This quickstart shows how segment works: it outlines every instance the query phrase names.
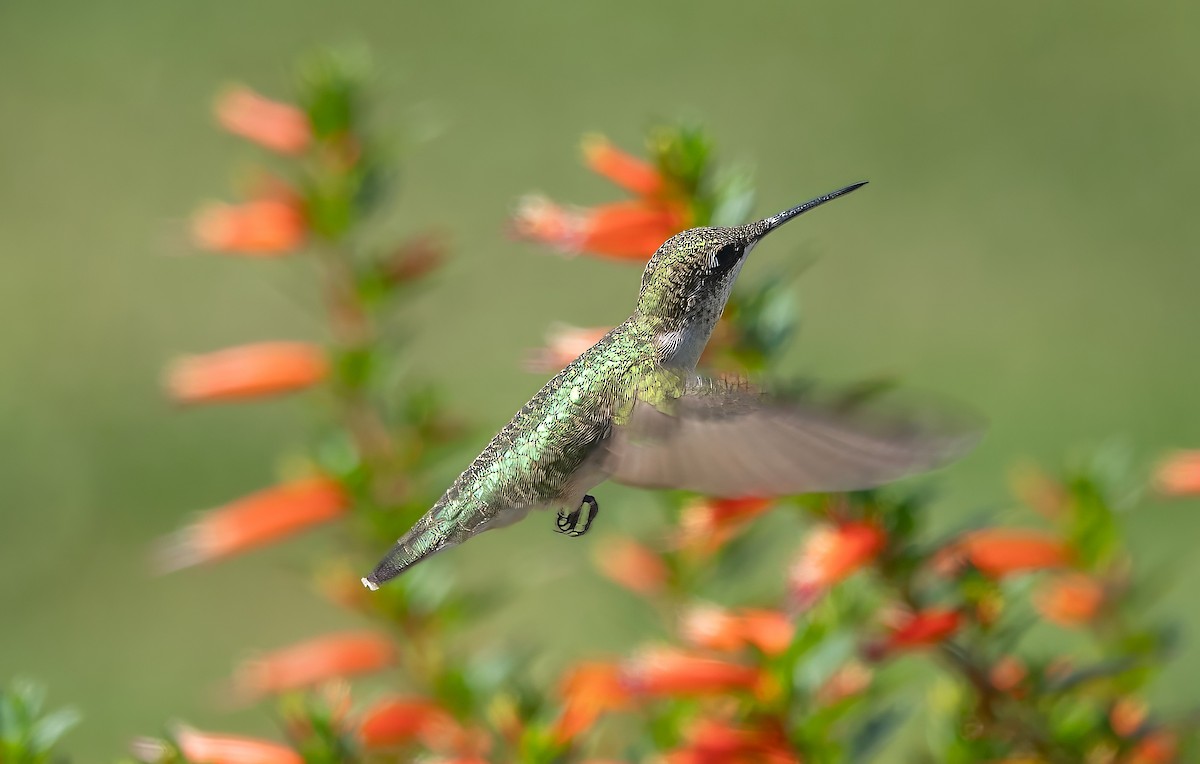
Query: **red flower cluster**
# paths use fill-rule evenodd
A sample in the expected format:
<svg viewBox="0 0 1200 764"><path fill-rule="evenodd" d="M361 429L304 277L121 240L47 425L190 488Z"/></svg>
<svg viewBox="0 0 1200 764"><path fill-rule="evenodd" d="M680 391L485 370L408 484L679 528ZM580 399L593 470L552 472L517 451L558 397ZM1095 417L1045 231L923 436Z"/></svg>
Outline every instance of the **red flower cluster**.
<svg viewBox="0 0 1200 764"><path fill-rule="evenodd" d="M275 181L248 202L237 204L212 203L198 212L192 222L192 240L199 249L224 253L271 257L284 255L297 249L308 235L305 213L298 194L281 181ZM269 100L242 85L230 89L217 101L216 112L219 123L228 131L278 153L295 154L305 152L313 140L307 115L294 106Z"/></svg>
<svg viewBox="0 0 1200 764"><path fill-rule="evenodd" d="M323 475L287 482L258 492L212 510L160 546L157 556L160 568L170 570L232 555L339 517L348 511L351 501L339 483ZM310 388L324 382L330 372L330 359L322 348L303 342L270 341L238 346L175 360L167 370L164 384L171 399L182 404L217 403L265 398ZM309 232L300 194L285 182L270 175L260 182L251 201L238 205L216 204L199 211L193 222L193 239L200 248L221 252L263 255L284 255L300 246ZM307 114L294 106L269 100L240 85L227 91L216 103L217 121L230 132L281 154L298 154L307 151L314 141Z"/></svg>

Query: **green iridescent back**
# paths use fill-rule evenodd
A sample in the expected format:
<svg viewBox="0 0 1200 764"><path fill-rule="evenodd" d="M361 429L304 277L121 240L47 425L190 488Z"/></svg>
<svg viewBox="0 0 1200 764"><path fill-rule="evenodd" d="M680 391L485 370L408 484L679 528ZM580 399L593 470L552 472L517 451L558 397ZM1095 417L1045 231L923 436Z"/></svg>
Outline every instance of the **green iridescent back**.
<svg viewBox="0 0 1200 764"><path fill-rule="evenodd" d="M632 318L617 327L548 382L494 438L447 492L447 498L466 499L491 515L503 508L554 505L565 492L578 469L594 454L615 423L619 424L627 417L636 397L655 399L678 387L676 374L660 368L653 341L654 331L647 321Z"/></svg>

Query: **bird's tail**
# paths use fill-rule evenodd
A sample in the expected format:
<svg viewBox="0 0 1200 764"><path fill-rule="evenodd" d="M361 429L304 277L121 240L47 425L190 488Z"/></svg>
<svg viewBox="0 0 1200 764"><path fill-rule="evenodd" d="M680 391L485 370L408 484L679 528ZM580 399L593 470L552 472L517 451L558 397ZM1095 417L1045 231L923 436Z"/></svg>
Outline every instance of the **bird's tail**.
<svg viewBox="0 0 1200 764"><path fill-rule="evenodd" d="M415 565L440 551L455 545L454 530L458 527L443 504L439 502L417 521L395 544L369 575L361 579L364 586L375 591L380 585L398 576Z"/></svg>

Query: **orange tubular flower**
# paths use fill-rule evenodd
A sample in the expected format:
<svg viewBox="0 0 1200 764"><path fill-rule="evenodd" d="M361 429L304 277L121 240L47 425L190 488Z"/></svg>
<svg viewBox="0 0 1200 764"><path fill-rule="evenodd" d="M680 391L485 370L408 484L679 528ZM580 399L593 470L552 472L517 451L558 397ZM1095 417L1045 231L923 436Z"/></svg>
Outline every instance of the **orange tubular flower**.
<svg viewBox="0 0 1200 764"><path fill-rule="evenodd" d="M993 687L1001 692L1014 693L1018 690L1027 677L1028 673L1024 663L1018 658L1011 656L1004 656L995 663L989 672L989 680Z"/></svg>
<svg viewBox="0 0 1200 764"><path fill-rule="evenodd" d="M1110 726L1117 735L1124 738L1130 738L1137 734L1144 724L1148 716L1148 708L1144 701L1131 697L1121 697L1112 707L1109 714Z"/></svg>
<svg viewBox="0 0 1200 764"><path fill-rule="evenodd" d="M629 707L632 700L628 689L623 681L620 668L615 664L604 662L587 662L578 665L567 674L562 683L560 693L564 702L562 711L553 728L554 739L560 744L567 743L589 728L604 713Z"/></svg>
<svg viewBox="0 0 1200 764"><path fill-rule="evenodd" d="M726 499L701 498L690 503L683 508L679 523L677 542L680 547L704 554L711 554L717 551L743 528L749 521L767 511L773 504L773 500L749 497Z"/></svg>
<svg viewBox="0 0 1200 764"><path fill-rule="evenodd" d="M871 522L849 522L831 526L823 526L810 534L797 560L790 569L789 586L794 600L799 608L806 609L816 602L825 591L871 562L885 546L887 540L883 530Z"/></svg>
<svg viewBox="0 0 1200 764"><path fill-rule="evenodd" d="M671 236L688 227L688 216L682 205L670 203L619 202L593 207L585 218L580 246L582 250L611 256L616 258L645 261Z"/></svg>
<svg viewBox="0 0 1200 764"><path fill-rule="evenodd" d="M1175 497L1195 496L1200 495L1200 450L1187 450L1177 452L1169 456L1158 468L1154 478L1154 483L1158 491L1166 496Z"/></svg>
<svg viewBox="0 0 1200 764"><path fill-rule="evenodd" d="M685 201L671 195L671 182L651 164L620 151L600 137L589 137L584 144L585 159L593 170L639 196L634 200L601 205L588 209L566 209L543 197L531 196L521 201L513 220L513 229L517 236L545 243L569 254L587 252L618 259L646 261L667 238L691 226L692 215Z"/></svg>
<svg viewBox="0 0 1200 764"><path fill-rule="evenodd" d="M688 226L688 216L683 205L669 202L617 202L586 209L567 209L541 196L529 196L520 201L513 223L515 235L549 245L567 254L592 253L617 259L646 261L664 241Z"/></svg>
<svg viewBox="0 0 1200 764"><path fill-rule="evenodd" d="M191 227L192 241L197 248L220 253L269 257L286 255L300 247L305 239L307 228L303 211L298 201L293 198L261 198L240 204L212 203L200 209L193 217Z"/></svg>
<svg viewBox="0 0 1200 764"><path fill-rule="evenodd" d="M245 138L273 151L285 154L301 154L311 143L312 136L308 117L297 107L265 98L247 87L239 85L228 89L217 99L215 110L218 121L224 129L233 134Z"/></svg>
<svg viewBox="0 0 1200 764"><path fill-rule="evenodd" d="M739 619L728 611L717 606L704 604L693 607L685 611L681 617L680 630L683 639L691 645L708 649L731 652L741 649L745 643Z"/></svg>
<svg viewBox="0 0 1200 764"><path fill-rule="evenodd" d="M196 522L165 540L156 553L157 564L164 572L218 559L272 542L297 532L342 516L348 509L350 503L339 483L327 478L319 476L299 479L263 490L203 514Z"/></svg>
<svg viewBox="0 0 1200 764"><path fill-rule="evenodd" d="M185 759L190 762L202 762L206 764L303 764L303 759L299 753L281 744L247 737L207 733L181 725L174 733L174 739Z"/></svg>
<svg viewBox="0 0 1200 764"><path fill-rule="evenodd" d="M891 628L891 632L885 639L879 652L880 657L897 652L918 649L939 644L954 634L961 625L961 614L957 611L944 608L929 608L915 613L904 614Z"/></svg>
<svg viewBox="0 0 1200 764"><path fill-rule="evenodd" d="M1045 583L1035 594L1033 601L1036 608L1047 620L1065 627L1076 627L1084 625L1093 620L1103 605L1106 595L1104 585L1094 578L1080 573L1067 573L1058 576Z"/></svg>
<svg viewBox="0 0 1200 764"><path fill-rule="evenodd" d="M165 383L171 398L180 403L207 403L251 399L299 390L317 384L328 373L328 363L322 350L310 344L295 342L265 342L234 347L206 354L180 358L168 368Z"/></svg>
<svg viewBox="0 0 1200 764"><path fill-rule="evenodd" d="M996 690L1016 694L1021 694L1021 687L1028 675L1028 671L1020 659L1007 654L994 663L988 673L988 679Z"/></svg>
<svg viewBox="0 0 1200 764"><path fill-rule="evenodd" d="M417 743L433 751L468 755L481 752L486 746L486 742L462 727L444 708L425 698L395 696L382 699L367 711L359 728L359 737L367 750L387 749Z"/></svg>
<svg viewBox="0 0 1200 764"><path fill-rule="evenodd" d="M393 664L396 656L392 643L384 636L371 632L349 632L320 637L281 649L241 664L235 672L234 688L238 695L252 699L304 688L333 679L378 671Z"/></svg>
<svg viewBox="0 0 1200 764"><path fill-rule="evenodd" d="M767 655L772 656L782 654L791 644L795 631L794 623L783 612L772 610L742 610L741 615L741 629L746 642Z"/></svg>
<svg viewBox="0 0 1200 764"><path fill-rule="evenodd" d="M664 648L646 652L625 663L623 677L627 687L637 695L653 697L697 696L726 693L739 690L752 691L762 688L764 677L758 669L674 649Z"/></svg>
<svg viewBox="0 0 1200 764"><path fill-rule="evenodd" d="M614 582L640 595L649 597L662 593L668 580L669 572L661 557L651 550L633 539L625 538L608 538L596 546L596 563L601 573Z"/></svg>
<svg viewBox="0 0 1200 764"><path fill-rule="evenodd" d="M584 138L582 145L585 161L590 169L621 187L641 197L651 197L663 195L667 188L666 180L655 166L616 148L602 135L589 135Z"/></svg>
<svg viewBox="0 0 1200 764"><path fill-rule="evenodd" d="M1013 574L1048 568L1060 567L1069 564L1072 555L1068 545L1055 536L1042 532L1023 529L990 528L967 534L949 548L950 559L968 562L985 575L997 579Z"/></svg>
<svg viewBox="0 0 1200 764"><path fill-rule="evenodd" d="M439 726L445 723L450 715L436 703L423 698L392 697L381 700L367 710L359 727L359 736L366 749L386 748L404 745L418 740L424 730L431 726Z"/></svg>
<svg viewBox="0 0 1200 764"><path fill-rule="evenodd" d="M735 614L713 605L700 605L685 611L681 624L682 637L692 645L720 651L736 651L748 645L752 645L767 655L777 655L785 651L790 644L794 633L794 625L782 612L767 610L743 610Z"/></svg>
<svg viewBox="0 0 1200 764"><path fill-rule="evenodd" d="M545 346L535 351L526 361L524 365L527 370L538 372L558 372L599 341L610 331L612 327L581 328L563 324L555 324L547 334Z"/></svg>

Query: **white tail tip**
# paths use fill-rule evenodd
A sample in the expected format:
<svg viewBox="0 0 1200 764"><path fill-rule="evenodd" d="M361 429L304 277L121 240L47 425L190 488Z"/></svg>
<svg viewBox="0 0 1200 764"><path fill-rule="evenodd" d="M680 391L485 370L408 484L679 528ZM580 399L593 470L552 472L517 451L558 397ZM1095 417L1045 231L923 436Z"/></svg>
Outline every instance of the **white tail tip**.
<svg viewBox="0 0 1200 764"><path fill-rule="evenodd" d="M379 585L371 581L366 577L361 578L361 582L368 590L375 591L379 590Z"/></svg>

